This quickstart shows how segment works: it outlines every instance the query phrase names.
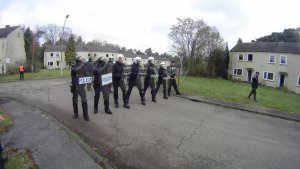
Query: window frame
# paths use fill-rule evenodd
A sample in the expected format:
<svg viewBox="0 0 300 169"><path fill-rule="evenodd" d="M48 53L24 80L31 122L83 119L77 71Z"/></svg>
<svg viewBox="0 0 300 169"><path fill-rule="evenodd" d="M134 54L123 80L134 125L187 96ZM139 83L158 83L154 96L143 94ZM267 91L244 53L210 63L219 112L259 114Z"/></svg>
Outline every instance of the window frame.
<svg viewBox="0 0 300 169"><path fill-rule="evenodd" d="M242 53L238 53L238 58L237 56L238 61L244 61L244 54ZM240 54L242 56L242 60L240 60Z"/></svg>
<svg viewBox="0 0 300 169"><path fill-rule="evenodd" d="M279 64L282 65L287 65L287 56L285 55L280 55L280 59ZM285 59L285 63L282 63L281 60L282 57L286 58Z"/></svg>
<svg viewBox="0 0 300 169"><path fill-rule="evenodd" d="M233 75L235 75L235 76L243 76L243 69L242 68L235 68L233 69ZM240 75L237 73L238 72L238 70L241 70L241 75ZM235 71L236 70L236 71ZM236 73L235 73L236 72Z"/></svg>
<svg viewBox="0 0 300 169"><path fill-rule="evenodd" d="M248 53L247 56L247 61L249 62L253 62L253 55L254 57L253 53ZM249 55L252 55L252 60L249 60Z"/></svg>
<svg viewBox="0 0 300 169"><path fill-rule="evenodd" d="M53 67L54 64L52 63L54 62L48 62L48 64L47 62L48 67ZM51 65L50 63L51 63L53 64Z"/></svg>
<svg viewBox="0 0 300 169"><path fill-rule="evenodd" d="M271 64L275 64L276 62L276 55L272 54L269 55L268 63ZM274 56L274 62L270 62L271 56Z"/></svg>
<svg viewBox="0 0 300 169"><path fill-rule="evenodd" d="M273 72L264 71L263 74L263 80L270 81L274 81L275 77L275 73ZM268 79L268 73L269 74L273 74L273 79ZM267 77L266 79L265 77L265 73L267 73L266 77Z"/></svg>

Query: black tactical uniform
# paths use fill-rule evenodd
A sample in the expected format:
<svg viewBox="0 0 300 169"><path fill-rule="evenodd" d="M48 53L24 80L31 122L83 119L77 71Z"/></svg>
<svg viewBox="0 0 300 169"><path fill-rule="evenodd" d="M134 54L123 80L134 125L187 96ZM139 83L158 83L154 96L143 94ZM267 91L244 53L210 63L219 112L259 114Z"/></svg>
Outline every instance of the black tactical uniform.
<svg viewBox="0 0 300 169"><path fill-rule="evenodd" d="M172 85L175 90L177 95L181 95L181 94L178 89L176 81L177 69L174 64L173 62L171 65L171 67L169 71L170 76L170 80L168 88L168 96L170 96L171 90Z"/></svg>
<svg viewBox="0 0 300 169"><path fill-rule="evenodd" d="M100 93L102 90L104 102L104 107L105 113L109 114L113 114L112 113L109 108L109 97L110 91L109 86L111 84L102 85L102 81L101 76L112 72L109 72L109 68L111 70L107 64L100 58L97 61L96 65L94 67L93 76L94 74L94 79L93 86L95 91L94 102L94 113L98 113L98 105L100 97Z"/></svg>
<svg viewBox="0 0 300 169"><path fill-rule="evenodd" d="M252 89L249 94L248 96L249 100L252 94L253 94L254 101L256 101L256 90L258 87L258 80L259 72L255 72L257 73L252 77L252 84L251 85Z"/></svg>
<svg viewBox="0 0 300 169"><path fill-rule="evenodd" d="M72 81L71 84L71 91L73 94L73 98L72 96L74 114L73 118L78 118L78 95L80 95L81 99L83 112L83 116L86 121L89 121L88 111L88 107L87 102L85 88L85 84L79 84L79 78L86 77L88 76L88 73L85 64L79 59L81 58L77 58L76 61L75 65L72 65L71 74Z"/></svg>
<svg viewBox="0 0 300 169"><path fill-rule="evenodd" d="M146 74L144 81L144 94L145 96L148 87L150 86L152 99L153 102L156 102L156 98L155 85L155 80L156 80L158 76L157 69L155 65L149 61L149 63Z"/></svg>
<svg viewBox="0 0 300 169"><path fill-rule="evenodd" d="M91 57L90 59L89 57L89 60L87 64L87 68L89 75L89 76L93 76L93 70L94 64ZM87 90L89 91L93 90L91 88L92 84L90 83L88 83L87 86Z"/></svg>
<svg viewBox="0 0 300 169"><path fill-rule="evenodd" d="M162 98L167 99L168 99L167 94L167 82L169 78L169 75L166 69L161 66L160 67L158 70L158 80L156 90L156 95L159 89L161 84L163 85L163 91L164 97Z"/></svg>
<svg viewBox="0 0 300 169"><path fill-rule="evenodd" d="M145 105L145 100L143 92L141 78L141 74L143 70L143 69L139 62L135 62L137 63L133 63L131 67L131 72L129 76L128 83L127 100L129 100L132 90L133 86L136 86L138 88L141 99L142 104Z"/></svg>
<svg viewBox="0 0 300 169"><path fill-rule="evenodd" d="M129 108L126 92L126 87L124 77L124 70L125 64L119 61L117 61L113 66L112 74L113 78L114 97L115 107L116 108L118 108L118 87L120 87L122 91L123 97L124 107Z"/></svg>

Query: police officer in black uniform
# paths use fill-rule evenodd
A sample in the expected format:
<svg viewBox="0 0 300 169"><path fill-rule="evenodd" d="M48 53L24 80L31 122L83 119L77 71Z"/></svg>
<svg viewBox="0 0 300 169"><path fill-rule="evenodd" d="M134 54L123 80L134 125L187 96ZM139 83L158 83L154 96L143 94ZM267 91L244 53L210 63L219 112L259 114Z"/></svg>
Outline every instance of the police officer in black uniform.
<svg viewBox="0 0 300 169"><path fill-rule="evenodd" d="M117 57L116 63L113 66L112 74L113 78L113 89L114 96L115 108L117 108L119 107L118 98L118 87L120 87L122 91L123 97L124 107L126 108L130 108L128 104L128 102L126 92L126 87L124 77L124 69L125 65L123 62L124 56L121 54L120 53Z"/></svg>
<svg viewBox="0 0 300 169"><path fill-rule="evenodd" d="M71 75L72 80L71 83L71 91L73 94L73 98L72 96L74 114L73 118L76 119L78 118L78 95L80 95L81 99L83 112L83 116L86 121L88 121L90 120L88 114L88 106L86 96L85 88L85 84L80 83L80 78L87 77L88 75L87 69L86 66L83 61L84 59L84 58L79 56L79 57L76 58L76 62L73 66L72 64Z"/></svg>
<svg viewBox="0 0 300 169"><path fill-rule="evenodd" d="M136 86L138 88L141 99L141 103L144 105L146 105L145 99L144 96L142 87L141 76L143 72L143 68L140 62L141 62L141 58L140 57L136 57L134 60L134 62L131 67L131 72L129 76L128 83L127 100L129 100L132 90L133 86Z"/></svg>
<svg viewBox="0 0 300 169"><path fill-rule="evenodd" d="M154 63L154 59L153 57L149 57L148 60L148 66L146 74L144 81L144 90L143 88L144 95L145 95L148 88L150 85L152 100L154 102L156 102L156 97L155 86L155 82L158 76L157 68L156 67Z"/></svg>
<svg viewBox="0 0 300 169"><path fill-rule="evenodd" d="M171 68L169 69L170 79L169 85L168 88L168 96L170 96L171 90L172 85L175 90L177 95L181 95L181 94L178 89L176 81L177 71L177 67L176 69L175 62L173 61L171 61Z"/></svg>
<svg viewBox="0 0 300 169"><path fill-rule="evenodd" d="M158 70L158 78L156 90L156 95L159 89L161 84L163 85L163 91L164 97L162 98L167 99L168 99L167 94L167 82L169 78L169 75L166 68L166 64L165 62L161 62L160 64L160 68Z"/></svg>
<svg viewBox="0 0 300 169"><path fill-rule="evenodd" d="M111 73L111 69L107 63L106 58L99 57L95 66L94 65L94 69L93 73L94 77L93 86L95 91L94 102L94 112L95 114L98 113L98 105L100 97L100 92L102 91L104 102L104 107L105 113L110 114L112 114L111 109L110 111L109 104L110 86L109 86L110 84L103 85L102 82L102 75L104 75L110 73Z"/></svg>
<svg viewBox="0 0 300 169"><path fill-rule="evenodd" d="M88 62L87 63L87 68L89 75L89 76L93 76L93 70L94 64L92 58L89 58ZM93 90L91 88L92 84L93 83L87 83L87 90L89 91Z"/></svg>

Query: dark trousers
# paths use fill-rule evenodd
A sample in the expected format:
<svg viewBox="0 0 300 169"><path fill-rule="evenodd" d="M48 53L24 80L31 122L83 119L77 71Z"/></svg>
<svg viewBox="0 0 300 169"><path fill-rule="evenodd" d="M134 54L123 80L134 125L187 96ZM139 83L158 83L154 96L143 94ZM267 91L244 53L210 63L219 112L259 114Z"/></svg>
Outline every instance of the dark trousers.
<svg viewBox="0 0 300 169"><path fill-rule="evenodd" d="M20 80L24 80L24 72L20 72Z"/></svg>
<svg viewBox="0 0 300 169"><path fill-rule="evenodd" d="M158 78L156 89L156 93L157 93L162 83L163 87L163 91L165 95L166 91L167 87L166 88L167 84L167 80L162 78Z"/></svg>
<svg viewBox="0 0 300 169"><path fill-rule="evenodd" d="M254 100L256 100L256 88L252 88L251 92L249 93L248 98L250 98L253 93Z"/></svg>
<svg viewBox="0 0 300 169"><path fill-rule="evenodd" d="M78 115L78 96L82 97L81 98L81 101L83 110L83 114L86 115L87 113L87 102L85 89L85 85L81 85L77 86L72 86L72 91L73 95L72 99L73 105L73 110L75 115Z"/></svg>
<svg viewBox="0 0 300 169"><path fill-rule="evenodd" d="M113 77L113 86L114 92L113 90L115 104L116 103L118 102L118 89L120 86L123 96L123 101L126 101L127 98L126 93L126 88L125 81L123 77Z"/></svg>
<svg viewBox="0 0 300 169"><path fill-rule="evenodd" d="M176 79L170 79L169 85L168 88L168 94L170 94L172 85L175 90L177 95L178 93L179 95L179 91L177 86Z"/></svg>
<svg viewBox="0 0 300 169"><path fill-rule="evenodd" d="M154 99L155 101L156 94L155 89L156 91L155 84L155 78L151 78L151 76L146 76L144 82L144 90L143 88L144 95L145 95L148 88L150 87L151 90L152 100Z"/></svg>
<svg viewBox="0 0 300 169"><path fill-rule="evenodd" d="M97 110L98 110L98 105L100 98L100 92L102 92L103 96L103 100L106 101L104 100L109 100L110 89L110 85L108 84L104 86L96 85L95 84L93 85L95 94L94 97L94 109Z"/></svg>
<svg viewBox="0 0 300 169"><path fill-rule="evenodd" d="M138 88L141 99L142 101L146 100L144 98L142 86L141 80L140 78L138 79L129 79L128 86L127 96L127 100L129 100L133 87L136 86Z"/></svg>

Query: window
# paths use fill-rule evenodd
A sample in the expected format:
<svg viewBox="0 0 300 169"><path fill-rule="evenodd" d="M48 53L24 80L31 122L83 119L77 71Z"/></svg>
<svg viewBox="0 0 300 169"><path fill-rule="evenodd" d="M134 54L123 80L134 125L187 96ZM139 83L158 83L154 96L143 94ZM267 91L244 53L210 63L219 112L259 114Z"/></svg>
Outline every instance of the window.
<svg viewBox="0 0 300 169"><path fill-rule="evenodd" d="M300 76L298 76L298 81L297 86L300 86Z"/></svg>
<svg viewBox="0 0 300 169"><path fill-rule="evenodd" d="M253 61L253 54L248 54L247 61Z"/></svg>
<svg viewBox="0 0 300 169"><path fill-rule="evenodd" d="M50 53L50 55L52 58L54 54L52 53Z"/></svg>
<svg viewBox="0 0 300 169"><path fill-rule="evenodd" d="M264 78L264 80L268 80L273 81L274 79L274 73L268 72L264 72L263 80Z"/></svg>
<svg viewBox="0 0 300 169"><path fill-rule="evenodd" d="M238 54L238 61L243 61L244 59L244 55L242 54Z"/></svg>
<svg viewBox="0 0 300 169"><path fill-rule="evenodd" d="M94 57L98 56L96 55L98 54L94 53Z"/></svg>
<svg viewBox="0 0 300 169"><path fill-rule="evenodd" d="M56 57L59 57L59 53L56 53Z"/></svg>
<svg viewBox="0 0 300 169"><path fill-rule="evenodd" d="M275 63L275 59L276 59L275 55L270 55L269 58L269 63Z"/></svg>
<svg viewBox="0 0 300 169"><path fill-rule="evenodd" d="M114 54L111 55L114 56Z"/></svg>
<svg viewBox="0 0 300 169"><path fill-rule="evenodd" d="M48 66L53 66L53 62L48 62Z"/></svg>
<svg viewBox="0 0 300 169"><path fill-rule="evenodd" d="M91 55L91 53L88 53L88 57L92 56Z"/></svg>
<svg viewBox="0 0 300 169"><path fill-rule="evenodd" d="M238 68L237 68L235 69L234 70L233 75L238 75L242 76L242 69Z"/></svg>
<svg viewBox="0 0 300 169"><path fill-rule="evenodd" d="M109 57L109 54L106 54L106 57Z"/></svg>
<svg viewBox="0 0 300 169"><path fill-rule="evenodd" d="M286 65L287 63L287 57L282 55L281 57L280 55L280 64Z"/></svg>

